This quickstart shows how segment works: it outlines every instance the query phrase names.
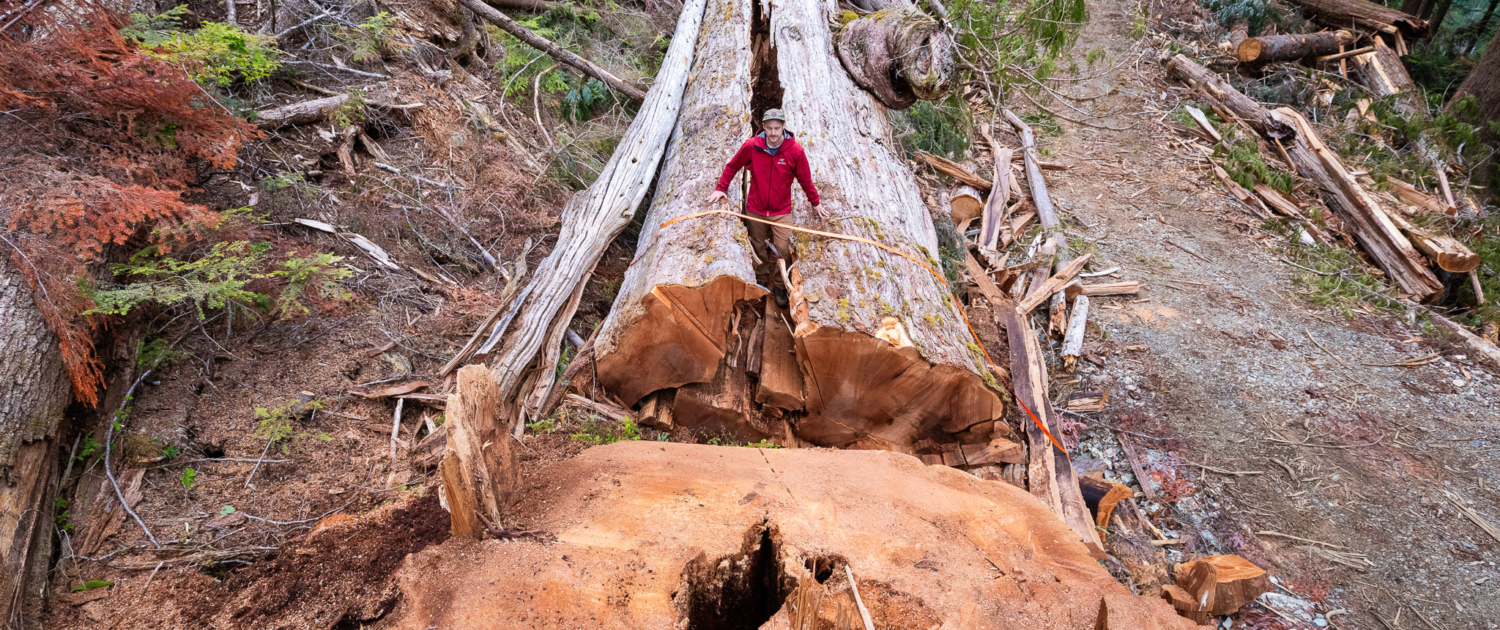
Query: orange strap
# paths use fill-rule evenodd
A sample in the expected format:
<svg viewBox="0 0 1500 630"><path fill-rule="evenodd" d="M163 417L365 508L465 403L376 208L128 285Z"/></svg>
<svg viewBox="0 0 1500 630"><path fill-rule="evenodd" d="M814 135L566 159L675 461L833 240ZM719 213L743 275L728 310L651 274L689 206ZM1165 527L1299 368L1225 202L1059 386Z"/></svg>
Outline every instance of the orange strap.
<svg viewBox="0 0 1500 630"><path fill-rule="evenodd" d="M796 231L834 239L868 244L909 260L919 265L935 277L950 294L951 288L943 275L935 270L924 261L887 245L866 238L772 222L748 213L741 213L725 210L710 210L674 218L662 224L652 236L643 252L648 250L663 230L681 221L713 215L725 215L790 229ZM1012 385L1008 384L1017 403L1027 414L1033 422L1064 455L1070 459L1067 450L1029 408L1019 398ZM955 307L990 367L997 375L1004 373L995 364L975 332L962 309ZM639 261L644 253L631 260L630 267Z"/></svg>

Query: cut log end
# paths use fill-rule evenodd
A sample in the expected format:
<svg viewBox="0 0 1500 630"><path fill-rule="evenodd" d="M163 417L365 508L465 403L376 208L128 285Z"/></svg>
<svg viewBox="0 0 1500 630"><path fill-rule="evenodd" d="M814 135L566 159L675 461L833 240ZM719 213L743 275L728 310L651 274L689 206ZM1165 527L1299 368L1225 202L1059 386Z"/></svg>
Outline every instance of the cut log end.
<svg viewBox="0 0 1500 630"><path fill-rule="evenodd" d="M719 276L714 281L696 288L677 285L655 287L641 299L642 314L612 339L613 347L600 349L597 362L598 381L628 405L632 405L653 391L712 381L727 350L728 330L735 307L740 301L758 299L766 294L765 289L730 276Z"/></svg>
<svg viewBox="0 0 1500 630"><path fill-rule="evenodd" d="M1003 402L978 374L957 367L932 364L923 359L915 348L898 346L882 339L832 327L821 327L811 333L797 338L798 357L805 383L807 416L797 423L797 433L805 439L824 446L845 446L863 438L896 446L906 446L937 431L950 434L962 432L1004 414Z"/></svg>
<svg viewBox="0 0 1500 630"><path fill-rule="evenodd" d="M1230 615L1272 588L1269 576L1265 570L1237 555L1216 555L1180 564L1174 568L1179 581L1186 587L1194 582L1194 576L1206 573L1205 566L1212 567L1213 581L1203 588L1212 588L1212 594L1207 595L1207 605L1204 609L1205 614L1220 615Z"/></svg>

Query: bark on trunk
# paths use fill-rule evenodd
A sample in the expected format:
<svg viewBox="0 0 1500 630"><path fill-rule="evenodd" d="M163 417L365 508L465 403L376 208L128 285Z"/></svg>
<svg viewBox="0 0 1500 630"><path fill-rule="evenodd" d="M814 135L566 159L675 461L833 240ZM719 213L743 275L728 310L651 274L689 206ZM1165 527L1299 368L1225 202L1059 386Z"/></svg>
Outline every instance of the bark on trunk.
<svg viewBox="0 0 1500 630"><path fill-rule="evenodd" d="M936 21L912 5L877 12L851 21L839 31L837 51L840 61L856 83L873 93L882 104L893 109L906 109L919 100L935 100L948 91L954 67L952 38Z"/></svg>
<svg viewBox="0 0 1500 630"><path fill-rule="evenodd" d="M1475 96L1479 108L1479 126L1483 138L1490 147L1500 145L1500 138L1490 130L1490 123L1500 122L1500 36L1488 46L1483 57L1461 85L1450 102L1450 111L1453 104L1467 96ZM1494 160L1492 160L1474 173L1474 184L1486 186L1493 198L1500 198L1495 192L1495 186L1490 185L1496 181Z"/></svg>
<svg viewBox="0 0 1500 630"><path fill-rule="evenodd" d="M529 392L514 392L522 373L536 360L544 342L550 341L555 349L577 305L575 296L612 240L628 225L650 185L680 110L704 6L703 0L697 0L684 5L675 36L647 99L597 180L587 189L575 194L562 211L562 227L552 252L539 264L530 283L520 291L497 324L478 354L489 354L510 329L515 331L509 336L503 354L492 363L493 370L506 400L529 397ZM556 354L549 350L539 373L547 377L536 388L550 389Z"/></svg>
<svg viewBox="0 0 1500 630"><path fill-rule="evenodd" d="M1318 184L1325 200L1344 220L1353 236L1385 272L1398 291L1425 302L1435 299L1442 294L1442 285L1427 267L1426 262L1375 201L1353 178L1336 155L1324 146L1308 123L1294 110L1283 108L1270 112L1225 84L1206 69L1179 54L1168 63L1170 71L1198 89L1204 96L1218 101L1233 115L1248 121L1257 131L1284 143L1285 151L1299 175ZM1284 135L1271 136L1273 130Z"/></svg>
<svg viewBox="0 0 1500 630"><path fill-rule="evenodd" d="M1429 22L1429 29L1432 34L1438 33L1441 25L1444 21L1452 6L1452 0L1438 0Z"/></svg>
<svg viewBox="0 0 1500 630"><path fill-rule="evenodd" d="M751 101L783 109L807 156L829 221L818 220L799 194L794 196L794 224L870 239L910 253L938 269L936 233L910 173L894 151L883 105L849 79L836 57L826 7L815 0L776 1L753 10L746 0L715 0L709 13L719 18L704 29L702 59L686 99L695 113L680 120L643 233L642 247L600 336L599 380L629 404L656 390L712 380L729 348L731 314L737 301L757 298L766 291L756 282L742 222L720 215L688 219L657 233L669 220L701 211L723 163L744 138ZM986 384L982 357L940 282L920 265L871 245L797 234L792 241L798 262L789 274L790 314L767 318L764 327L794 325L794 346L804 385L805 415L795 425L796 436L822 445L843 446L859 441L870 446L905 450L918 438L987 442L994 420L1004 411L999 398ZM769 20L770 44L755 73L744 54L754 12ZM760 80L775 71L781 94L766 94ZM731 199L737 206L740 186L731 186ZM686 425L679 404L676 420Z"/></svg>
<svg viewBox="0 0 1500 630"><path fill-rule="evenodd" d="M52 447L71 392L56 339L47 329L26 281L6 257L0 257L0 383L6 384L0 388L0 623L8 624L22 613L21 608L29 597L38 595L50 557L52 497L55 489L56 461Z"/></svg>
<svg viewBox="0 0 1500 630"><path fill-rule="evenodd" d="M1262 64L1336 54L1341 51L1341 47L1352 45L1356 38L1348 31L1338 30L1306 34L1298 34L1267 36L1247 38L1240 42L1236 50L1236 57L1241 63Z"/></svg>
<svg viewBox="0 0 1500 630"><path fill-rule="evenodd" d="M555 59L585 74L598 79L613 89L636 101L643 101L647 94L635 86L617 77L585 59L533 32L503 13L479 0L458 0L466 7L481 17L516 37L528 45L546 53ZM695 22L702 17L700 15L692 17ZM684 13L694 13L686 9Z"/></svg>
<svg viewBox="0 0 1500 630"><path fill-rule="evenodd" d="M1408 37L1417 38L1424 38L1430 35L1431 31L1426 21L1418 17L1366 0L1291 0L1295 4L1302 6L1313 19L1336 28L1346 28L1352 24L1373 30L1391 33L1398 30Z"/></svg>

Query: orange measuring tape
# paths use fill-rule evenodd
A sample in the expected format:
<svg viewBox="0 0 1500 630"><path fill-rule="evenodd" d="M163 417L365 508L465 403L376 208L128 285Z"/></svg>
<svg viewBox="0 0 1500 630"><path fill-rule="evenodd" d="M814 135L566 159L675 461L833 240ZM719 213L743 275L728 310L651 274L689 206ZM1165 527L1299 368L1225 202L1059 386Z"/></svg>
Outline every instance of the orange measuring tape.
<svg viewBox="0 0 1500 630"><path fill-rule="evenodd" d="M835 239L861 243L871 245L916 263L933 275L947 291L951 293L951 288L944 277L924 261L890 246L866 238L772 222L747 213L740 213L727 210L710 210L674 218L662 224L652 235L643 251L649 250L663 230L679 222L714 215L723 215L788 228L794 231ZM1053 435L1016 393L1013 384L1007 383L1017 403L1027 414L1033 422L1064 455L1070 459L1067 450ZM995 364L982 343L978 343L978 337L962 308L956 308L960 316L991 369L998 375L1004 374ZM633 266L644 254L633 259L629 266Z"/></svg>

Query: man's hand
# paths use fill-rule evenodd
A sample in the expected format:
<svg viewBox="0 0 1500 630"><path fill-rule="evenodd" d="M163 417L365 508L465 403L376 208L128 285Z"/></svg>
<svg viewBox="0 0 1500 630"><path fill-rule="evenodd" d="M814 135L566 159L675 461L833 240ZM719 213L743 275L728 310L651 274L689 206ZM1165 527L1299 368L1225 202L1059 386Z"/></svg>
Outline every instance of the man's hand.
<svg viewBox="0 0 1500 630"><path fill-rule="evenodd" d="M709 198L708 202L710 205L718 203L721 201L727 202L728 198L725 192L716 190Z"/></svg>
<svg viewBox="0 0 1500 630"><path fill-rule="evenodd" d="M820 219L826 222L831 218L825 209L820 205L811 206L815 212Z"/></svg>

